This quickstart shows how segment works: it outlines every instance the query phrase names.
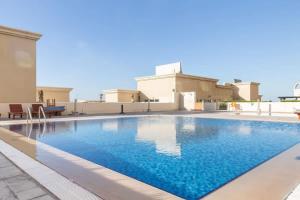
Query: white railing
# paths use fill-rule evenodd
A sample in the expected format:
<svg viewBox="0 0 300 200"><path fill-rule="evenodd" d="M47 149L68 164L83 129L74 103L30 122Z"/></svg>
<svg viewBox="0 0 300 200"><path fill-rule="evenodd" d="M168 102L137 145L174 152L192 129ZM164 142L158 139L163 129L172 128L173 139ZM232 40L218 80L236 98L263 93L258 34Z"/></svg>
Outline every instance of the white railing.
<svg viewBox="0 0 300 200"><path fill-rule="evenodd" d="M39 124L40 123L41 117L41 113L42 113L44 121L45 124L46 122L46 118L47 120L44 110L45 109L41 106L39 106L38 116L39 120Z"/></svg>

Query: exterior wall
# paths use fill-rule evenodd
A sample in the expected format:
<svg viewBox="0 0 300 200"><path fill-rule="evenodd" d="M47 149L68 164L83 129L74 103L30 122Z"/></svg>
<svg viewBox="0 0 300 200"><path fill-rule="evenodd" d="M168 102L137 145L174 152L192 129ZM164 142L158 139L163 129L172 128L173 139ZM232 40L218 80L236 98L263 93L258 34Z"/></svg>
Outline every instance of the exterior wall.
<svg viewBox="0 0 300 200"><path fill-rule="evenodd" d="M139 92L135 91L117 90L113 90L115 91L106 91L105 94L105 102L115 102L113 103L122 102L130 102L135 101L133 102L138 102L139 98Z"/></svg>
<svg viewBox="0 0 300 200"><path fill-rule="evenodd" d="M105 96L105 102L113 102L117 103L118 101L118 94L116 93L106 93Z"/></svg>
<svg viewBox="0 0 300 200"><path fill-rule="evenodd" d="M148 107L148 103L144 102L138 102L134 103L78 103L77 106L77 111L82 112L88 114L119 114L121 111L121 105L123 104L125 113L142 112L147 112ZM173 111L178 110L178 105L174 103L160 103L156 102L154 103L150 103L150 111ZM64 114L71 114L74 109L74 103L57 103L58 106L65 106L66 110Z"/></svg>
<svg viewBox="0 0 300 200"><path fill-rule="evenodd" d="M118 94L118 102L130 102L134 101L134 102L138 101L138 93L126 92L122 92ZM132 97L133 95L133 99Z"/></svg>
<svg viewBox="0 0 300 200"><path fill-rule="evenodd" d="M156 102L148 104L149 103L144 102L128 103L101 103L97 102L89 103L83 102L85 103L77 103L77 111L80 112L87 114L119 114L121 110L121 105L123 104L124 106L124 112L126 113L143 112L147 112L148 108L148 106L150 107L150 111L173 111L178 110L178 105L175 103L160 103ZM61 114L66 115L73 113L71 112L74 111L74 103L68 102L57 102L56 105L59 106L65 106L66 111ZM9 104L7 103L0 103L0 108L1 118L8 118L7 114L9 110ZM31 104L25 103L22 104L23 110L26 111L27 106L31 108Z"/></svg>
<svg viewBox="0 0 300 200"><path fill-rule="evenodd" d="M20 32L16 30L0 26L0 103L8 103L35 102L36 98L36 40L41 36L36 34L35 38L30 38L30 33Z"/></svg>
<svg viewBox="0 0 300 200"><path fill-rule="evenodd" d="M232 86L231 88L218 87L217 85L215 92L214 97L215 100L222 101L229 101L233 99L233 90Z"/></svg>
<svg viewBox="0 0 300 200"><path fill-rule="evenodd" d="M250 100L253 101L257 100L261 98L259 94L259 85L257 84L251 84L250 87Z"/></svg>
<svg viewBox="0 0 300 200"><path fill-rule="evenodd" d="M233 95L234 99L239 100L255 101L259 99L260 98L259 93L259 84L255 83L236 83L238 84L233 84L234 90Z"/></svg>
<svg viewBox="0 0 300 200"><path fill-rule="evenodd" d="M173 63L162 65L160 65L156 66L155 74L158 75L167 75L171 74L182 73L181 64L180 62L176 62L178 63Z"/></svg>
<svg viewBox="0 0 300 200"><path fill-rule="evenodd" d="M172 76L171 77L167 77L161 78L158 77L154 79L147 79L137 80L137 90L141 92L140 95L141 101L145 101L149 99L157 99L161 102L173 102L174 100L174 94L173 90L175 89L175 78L176 77Z"/></svg>
<svg viewBox="0 0 300 200"><path fill-rule="evenodd" d="M55 99L57 103L58 102L70 102L70 95L71 89L59 88L38 88L40 87L36 88L36 102L40 101L39 100L39 94L38 94L40 90L43 90L44 96L44 101L45 103L48 99L50 100Z"/></svg>
<svg viewBox="0 0 300 200"><path fill-rule="evenodd" d="M196 93L196 101L207 100L228 100L232 98L232 93L233 93L231 88L225 88L217 87L216 83L218 83L215 81L203 80L187 78L183 77L176 77L176 91L179 92L191 92L195 91Z"/></svg>
<svg viewBox="0 0 300 200"><path fill-rule="evenodd" d="M179 109L182 110L195 110L196 97L196 93L194 92L180 92Z"/></svg>
<svg viewBox="0 0 300 200"><path fill-rule="evenodd" d="M174 76L160 77L145 79L137 79L137 88L141 93L141 101L144 101L148 99L159 99L160 102L172 102L174 98L174 94L173 90L175 89L176 93L187 92L196 92L196 101L207 100L232 100L233 91L232 87L217 86L217 81L211 80L205 80L193 78L188 76L186 77L178 75L172 75Z"/></svg>

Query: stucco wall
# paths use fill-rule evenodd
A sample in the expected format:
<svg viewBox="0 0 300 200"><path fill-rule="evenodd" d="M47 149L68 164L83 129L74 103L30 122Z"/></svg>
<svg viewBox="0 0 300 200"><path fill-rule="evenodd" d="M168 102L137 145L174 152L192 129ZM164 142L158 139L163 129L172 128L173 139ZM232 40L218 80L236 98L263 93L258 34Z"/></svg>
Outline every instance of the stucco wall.
<svg viewBox="0 0 300 200"><path fill-rule="evenodd" d="M105 96L105 101L108 102L112 102L117 103L118 101L118 95L115 91L115 93L106 93Z"/></svg>
<svg viewBox="0 0 300 200"><path fill-rule="evenodd" d="M215 100L222 101L227 100L225 101L229 100L232 100L233 98L233 88L216 87L214 97Z"/></svg>
<svg viewBox="0 0 300 200"><path fill-rule="evenodd" d="M0 32L0 102L2 103L11 102L9 103L30 102L35 102L36 98L36 46L35 41L30 39L14 36L4 34Z"/></svg>
<svg viewBox="0 0 300 200"><path fill-rule="evenodd" d="M90 114L119 114L121 110L121 105L123 104L125 113L140 112L146 112L148 108L148 103L144 102L138 103L140 102L132 103L102 103L96 102L94 103L77 103L77 112L81 113ZM160 103L156 102L154 103L150 103L150 111L173 111L178 110L178 104L174 103ZM62 114L64 115L71 114L74 110L74 103L70 102L57 102L56 105L59 106L65 106L66 111ZM2 116L1 118L7 118L7 114L9 110L9 104L5 103L0 103L0 112ZM31 108L31 104L25 103L22 104L24 112L26 112L27 106Z"/></svg>
<svg viewBox="0 0 300 200"><path fill-rule="evenodd" d="M148 103L144 102L138 102L134 103L78 103L77 106L77 111L81 113L92 114L115 114L120 113L121 109L121 105L123 104L124 112L130 113L133 112L146 112L148 108ZM167 111L178 110L178 105L174 103L160 103L154 102L156 103L150 103L150 110L153 111ZM71 113L74 109L74 103L59 103L56 105L61 105L66 107L66 111L65 114L67 114Z"/></svg>
<svg viewBox="0 0 300 200"><path fill-rule="evenodd" d="M69 102L70 100L70 90L66 90L58 89L57 90L53 89L47 89L37 88L36 91L36 99L37 103L39 100L39 96L38 92L41 90L43 90L44 96L44 102L48 101L46 100L48 99L50 100L55 99L57 103L58 102Z"/></svg>
<svg viewBox="0 0 300 200"><path fill-rule="evenodd" d="M106 92L105 95L105 102L110 102L114 103L121 102L128 102L128 103L133 101L136 102L139 100L138 97L139 94L137 92L123 91L117 91L113 92Z"/></svg>
<svg viewBox="0 0 300 200"><path fill-rule="evenodd" d="M251 84L250 89L250 100L255 101L253 100L258 100L260 98L259 95L259 86L256 84Z"/></svg>
<svg viewBox="0 0 300 200"><path fill-rule="evenodd" d="M166 77L160 78L160 77L149 79L141 80L137 80L137 90L141 91L141 101L144 101L146 99L159 99L160 102L169 102L173 101L174 97L173 88L177 93L184 92L196 92L196 101L207 100L231 100L233 93L232 88L224 87L220 87L216 85L217 81L207 80L201 80L189 77L174 76L172 77Z"/></svg>
<svg viewBox="0 0 300 200"><path fill-rule="evenodd" d="M231 99L232 94L232 90L227 88L216 87L216 82L214 81L210 81L194 79L182 77L176 77L176 91L179 92L191 92L195 91L196 93L196 99L197 101L206 100L226 100Z"/></svg>
<svg viewBox="0 0 300 200"><path fill-rule="evenodd" d="M170 102L174 101L174 94L173 89L175 89L175 78L173 77L168 77L164 78L160 78L143 80L137 80L137 90L140 91L141 101L144 101L148 99L159 99L160 102Z"/></svg>
<svg viewBox="0 0 300 200"><path fill-rule="evenodd" d="M234 99L243 100L251 101L255 101L259 99L259 86L258 84L248 83L237 83L239 84L234 84L234 90L233 95L234 93Z"/></svg>

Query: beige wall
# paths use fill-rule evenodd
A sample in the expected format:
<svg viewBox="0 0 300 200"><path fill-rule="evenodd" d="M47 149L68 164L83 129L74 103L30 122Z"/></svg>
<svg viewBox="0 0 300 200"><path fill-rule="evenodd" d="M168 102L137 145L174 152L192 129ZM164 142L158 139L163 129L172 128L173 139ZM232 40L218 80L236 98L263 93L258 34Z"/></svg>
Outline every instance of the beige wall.
<svg viewBox="0 0 300 200"><path fill-rule="evenodd" d="M175 89L175 77L173 76L166 76L160 77L158 76L157 78L141 79L137 79L137 90L140 91L141 101L144 101L148 99L157 99L161 102L172 102L174 99L174 94L173 89Z"/></svg>
<svg viewBox="0 0 300 200"><path fill-rule="evenodd" d="M255 101L259 99L260 98L259 93L259 84L257 83L234 83L234 88L233 93L234 99L241 100L251 101Z"/></svg>
<svg viewBox="0 0 300 200"><path fill-rule="evenodd" d="M146 112L148 108L148 103L144 102L137 102L133 103L79 103L77 105L77 111L82 112L88 114L109 114L107 113L115 114L119 114L121 110L121 105L123 104L124 111L125 113L140 112ZM178 110L178 105L174 103L158 103L154 102L156 103L150 103L150 110L153 111L171 111ZM65 106L66 110L63 114L70 114L74 109L74 103L59 103L56 105L61 106Z"/></svg>
<svg viewBox="0 0 300 200"><path fill-rule="evenodd" d="M259 100L257 99L262 100L260 99L261 97L259 94L259 84L251 84L250 89L250 100Z"/></svg>
<svg viewBox="0 0 300 200"><path fill-rule="evenodd" d="M148 108L148 103L144 102L138 103L140 102L133 103L102 103L96 102L88 103L84 102L86 103L78 103L77 106L77 110L78 112L82 112L88 114L119 114L121 110L121 105L123 104L124 106L124 112L126 113L141 112L146 112ZM178 110L178 105L174 103L160 103L154 102L156 103L150 103L150 110L153 111L173 111ZM63 112L63 115L67 115L72 113L74 110L74 103L70 102L57 102L56 105L59 106L65 106L65 112ZM0 103L0 108L1 118L8 118L7 114L9 111L9 104L5 103ZM27 106L31 108L31 104L25 103L22 104L23 110L26 111Z"/></svg>
<svg viewBox="0 0 300 200"><path fill-rule="evenodd" d="M118 93L116 92L113 92L109 93L105 93L105 102L116 102L114 103L118 102Z"/></svg>
<svg viewBox="0 0 300 200"><path fill-rule="evenodd" d="M218 83L215 81L194 79L186 77L176 77L176 91L181 92L191 92L195 91L196 93L196 99L197 101L206 100L227 100L231 99L232 95L232 89L230 88L217 87L216 83Z"/></svg>
<svg viewBox="0 0 300 200"><path fill-rule="evenodd" d="M134 102L138 101L138 93L128 92L122 92L118 94L118 101L121 102Z"/></svg>
<svg viewBox="0 0 300 200"><path fill-rule="evenodd" d="M137 91L125 90L121 90L115 89L117 90L108 90L104 91L105 97L105 102L137 102L139 97L139 92Z"/></svg>
<svg viewBox="0 0 300 200"><path fill-rule="evenodd" d="M155 76L148 78L147 77L143 78L137 78L137 88L141 93L141 101L144 101L146 99L159 99L160 102L172 102L174 97L173 88L177 93L186 92L196 92L196 101L207 100L231 100L233 92L231 87L217 86L217 82L215 79L203 78L203 79L188 75L174 74L175 75L163 76Z"/></svg>
<svg viewBox="0 0 300 200"><path fill-rule="evenodd" d="M0 26L0 103L8 103L35 102L36 98L36 40L38 40L41 35L18 30L12 29L5 27Z"/></svg>
<svg viewBox="0 0 300 200"><path fill-rule="evenodd" d="M232 100L233 98L233 89L231 86L230 88L226 87L218 87L217 85L214 97L215 100L228 101Z"/></svg>
<svg viewBox="0 0 300 200"><path fill-rule="evenodd" d="M36 90L36 100L38 103L39 99L39 91L42 90L43 90L44 96L44 102L47 102L48 98L50 100L55 99L57 103L58 102L69 102L70 100L70 93L72 89L70 88L60 88L42 87L37 87Z"/></svg>

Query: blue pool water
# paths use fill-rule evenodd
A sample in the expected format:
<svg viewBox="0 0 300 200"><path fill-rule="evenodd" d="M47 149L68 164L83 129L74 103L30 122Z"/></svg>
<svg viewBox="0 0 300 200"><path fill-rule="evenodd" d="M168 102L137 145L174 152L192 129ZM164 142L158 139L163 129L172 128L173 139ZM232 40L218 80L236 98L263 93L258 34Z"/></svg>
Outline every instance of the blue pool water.
<svg viewBox="0 0 300 200"><path fill-rule="evenodd" d="M49 123L42 134L43 127L34 124L30 137L47 144L124 174L186 199L198 199L281 152L294 145L300 141L300 124L262 122L195 118L187 117L154 117L139 117L97 120L87 120ZM24 125L10 125L8 129L24 134L29 134Z"/></svg>

